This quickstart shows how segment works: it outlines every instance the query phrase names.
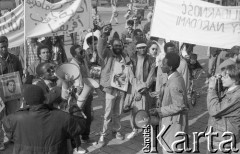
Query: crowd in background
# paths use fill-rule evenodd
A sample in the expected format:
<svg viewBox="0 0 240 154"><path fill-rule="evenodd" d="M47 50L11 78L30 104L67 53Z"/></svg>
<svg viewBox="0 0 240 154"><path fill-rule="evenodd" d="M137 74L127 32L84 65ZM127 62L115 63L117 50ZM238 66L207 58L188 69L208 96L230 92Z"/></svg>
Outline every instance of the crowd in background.
<svg viewBox="0 0 240 154"><path fill-rule="evenodd" d="M106 135L110 129L108 124L112 123L112 133L119 141L124 139L121 129L120 114L130 111L131 118L130 123L133 130L125 137L129 140L136 136L139 130L134 123L134 115L140 110L144 110L152 116L158 117L160 126L172 124L170 132L165 137L165 141L171 145L175 139L174 134L179 131L188 132L188 114L191 105L188 101L191 84L196 72L203 69L198 60L197 54L192 52L197 45L160 38L150 37L151 20L154 12L150 11L147 17L148 22L143 26L141 16L129 8L125 15L126 21L124 32L118 33L111 25L113 18L118 25L116 1L111 2L113 9L110 24L104 24L95 7L93 15L94 21L94 29L81 36L80 43L72 45L69 51L65 51L63 36L58 36L38 38L28 38L27 46L24 50L27 54L26 62L21 62L18 57L10 53L8 49L8 38L0 35L0 58L1 64L0 75L18 71L21 77L23 88L23 98L4 102L5 107L0 116L1 121L0 138L0 150L4 150L4 135L8 137L9 142L14 142L14 152L27 154L32 152L64 154L68 153L67 139L71 139L71 145L76 153L87 153L86 149L82 148L81 143L90 143L96 142L89 138L92 119L92 112L93 90L88 94L86 100L78 100L84 88L84 78L95 78L91 72L94 66L100 68L101 72L98 77L100 88L96 89L97 94L104 93L105 99L105 105L102 131L97 144L101 147L106 145ZM209 59L208 76L205 83L209 85L207 97L207 106L210 114L209 125L217 132L231 131L235 134L237 142L240 138L239 107L240 72L238 63L240 50L239 45L229 49L224 49L209 47L208 53ZM127 76L129 84L126 92L110 86L115 61L130 68ZM57 68L66 62L78 66L80 74L76 81L67 76L64 80L55 75ZM219 137L212 141L216 148L223 138ZM123 84L125 77L122 73L118 79L119 85ZM216 86L220 80L222 84L220 89ZM63 93L68 91L67 96L63 99ZM66 52L70 53L72 57L67 58Z"/></svg>

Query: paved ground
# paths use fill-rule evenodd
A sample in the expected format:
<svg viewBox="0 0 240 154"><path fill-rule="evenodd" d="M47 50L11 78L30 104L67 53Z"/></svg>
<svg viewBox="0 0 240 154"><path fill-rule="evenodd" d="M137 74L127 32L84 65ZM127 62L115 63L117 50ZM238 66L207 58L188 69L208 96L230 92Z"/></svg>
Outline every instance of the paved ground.
<svg viewBox="0 0 240 154"><path fill-rule="evenodd" d="M89 153L94 154L140 154L144 152L142 152L143 144L143 139L141 131L134 139L127 141L128 140L119 141L113 138L110 134L107 136L108 144L104 147L99 150L98 145L93 145L91 146L87 145L83 145L83 147L87 148ZM189 134L195 131L199 132L205 130L207 125L208 115L206 105L206 90L201 92L199 98L195 107L191 107L189 115ZM91 127L91 133L90 137L97 141L99 137L99 132L101 131L103 119L104 109L104 95L96 96L95 94L93 104L94 116L94 120ZM206 52L206 47L198 46L193 51L199 55L200 63L207 69ZM131 132L131 127L129 121L129 115L124 113L121 117L122 127L122 134L126 134ZM123 9L119 16L119 24L117 25L113 24L113 27L119 32L123 31L124 27L125 21L123 17L124 14ZM100 12L103 20L108 22L110 18L110 9L101 8L102 12ZM205 138L201 138L199 142L200 142L200 154L205 154L207 147L207 143ZM196 88L199 90L204 84L205 79L204 74L196 83ZM0 152L0 154L10 154L12 150L13 145L9 144L5 152ZM192 135L190 135L190 148L192 145ZM160 147L158 146L159 153L162 153Z"/></svg>

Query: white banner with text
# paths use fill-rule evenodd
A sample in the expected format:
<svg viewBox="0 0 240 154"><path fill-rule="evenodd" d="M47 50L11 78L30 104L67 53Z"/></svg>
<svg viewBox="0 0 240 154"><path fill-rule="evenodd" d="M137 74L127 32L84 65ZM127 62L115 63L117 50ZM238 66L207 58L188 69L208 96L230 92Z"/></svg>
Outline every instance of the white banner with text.
<svg viewBox="0 0 240 154"><path fill-rule="evenodd" d="M154 15L152 20L151 31L151 36L163 38L176 41L195 44L199 45L223 48L229 49L236 45L240 45L240 6L222 6L198 0L156 0L155 7Z"/></svg>
<svg viewBox="0 0 240 154"><path fill-rule="evenodd" d="M38 37L45 36L66 35L72 33L77 32L91 28L92 24L92 16L91 12L92 8L90 0L63 0L59 2L54 4L50 3L45 0L25 0L25 14L26 12L25 18L26 24L25 28L26 37Z"/></svg>
<svg viewBox="0 0 240 154"><path fill-rule="evenodd" d="M10 48L16 47L21 45L24 44L24 9L23 5L24 4L20 5L12 11L5 14L1 17L0 18L0 36L4 35L8 37L9 47Z"/></svg>

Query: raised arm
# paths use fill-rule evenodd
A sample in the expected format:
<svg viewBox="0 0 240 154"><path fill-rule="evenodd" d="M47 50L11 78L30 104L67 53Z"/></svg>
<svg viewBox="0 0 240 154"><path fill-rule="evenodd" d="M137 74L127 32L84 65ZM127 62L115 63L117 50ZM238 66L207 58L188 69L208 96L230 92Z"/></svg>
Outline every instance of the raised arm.
<svg viewBox="0 0 240 154"><path fill-rule="evenodd" d="M111 25L107 25L105 26L104 26L101 32L100 37L98 41L97 49L99 57L103 60L111 53L111 51L108 47L108 43L107 42L108 36L109 36L112 29Z"/></svg>
<svg viewBox="0 0 240 154"><path fill-rule="evenodd" d="M110 50L108 47L107 43L107 39L108 37L104 35L101 35L98 42L97 49L99 57L103 60L106 58L111 51Z"/></svg>

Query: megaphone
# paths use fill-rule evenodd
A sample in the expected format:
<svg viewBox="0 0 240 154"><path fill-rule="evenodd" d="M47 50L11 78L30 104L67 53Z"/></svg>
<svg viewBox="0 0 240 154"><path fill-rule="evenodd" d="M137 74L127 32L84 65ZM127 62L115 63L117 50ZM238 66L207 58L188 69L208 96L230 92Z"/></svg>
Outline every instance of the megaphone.
<svg viewBox="0 0 240 154"><path fill-rule="evenodd" d="M91 91L93 89L99 88L100 85L99 84L97 81L91 78L83 78L84 86L82 91L80 95L78 96L77 103L80 108L83 106Z"/></svg>
<svg viewBox="0 0 240 154"><path fill-rule="evenodd" d="M71 80L73 81L79 78L80 74L80 69L76 64L70 63L66 63L59 65L56 69L55 73L57 77L63 80L66 80L66 74L70 76Z"/></svg>
<svg viewBox="0 0 240 154"><path fill-rule="evenodd" d="M150 124L150 125L154 125L154 126L158 125L160 120L159 116L150 116L148 112L144 110L140 110L136 112L133 116L133 123L135 127L141 129L139 128L144 128L146 126Z"/></svg>
<svg viewBox="0 0 240 154"><path fill-rule="evenodd" d="M60 65L56 68L55 72L56 76L62 80L63 81L62 84L62 90L61 97L66 100L68 99L69 95L69 89L71 85L72 84L68 82L69 78L70 78L71 81L73 81L79 78L80 74L80 69L76 64L68 63L64 63Z"/></svg>

